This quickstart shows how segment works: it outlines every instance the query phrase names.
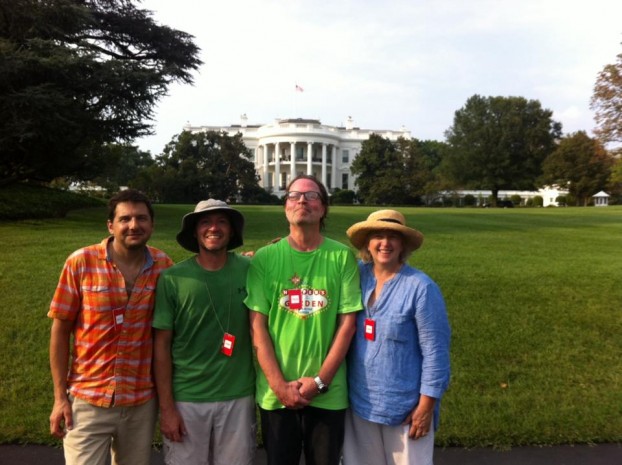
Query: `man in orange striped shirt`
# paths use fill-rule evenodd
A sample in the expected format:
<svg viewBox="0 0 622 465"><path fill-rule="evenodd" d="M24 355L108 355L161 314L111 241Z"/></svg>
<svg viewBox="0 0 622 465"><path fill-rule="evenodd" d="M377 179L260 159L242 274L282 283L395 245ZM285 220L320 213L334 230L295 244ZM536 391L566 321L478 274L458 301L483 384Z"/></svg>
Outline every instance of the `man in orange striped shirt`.
<svg viewBox="0 0 622 465"><path fill-rule="evenodd" d="M153 209L148 198L137 190L122 191L110 199L107 225L110 236L100 243L80 249L69 256L62 271L48 314L53 319L50 344L50 362L54 388L54 404L50 418L50 431L55 437L63 438L66 465L104 465L109 452L113 463L149 464L157 410L152 372L152 317L157 279L161 271L172 265L171 259L163 252L146 244L153 231Z"/></svg>

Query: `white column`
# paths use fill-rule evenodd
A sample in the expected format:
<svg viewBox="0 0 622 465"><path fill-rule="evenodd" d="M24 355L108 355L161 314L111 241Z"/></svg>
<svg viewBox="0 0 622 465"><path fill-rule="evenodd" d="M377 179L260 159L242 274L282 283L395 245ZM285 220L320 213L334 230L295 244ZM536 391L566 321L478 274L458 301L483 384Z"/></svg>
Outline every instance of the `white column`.
<svg viewBox="0 0 622 465"><path fill-rule="evenodd" d="M311 175L313 174L312 165L312 143L308 141L307 146L307 175Z"/></svg>
<svg viewBox="0 0 622 465"><path fill-rule="evenodd" d="M327 177L327 145L326 143L322 143L322 152L321 173L321 181L325 187L328 184L326 183Z"/></svg>
<svg viewBox="0 0 622 465"><path fill-rule="evenodd" d="M337 187L338 159L338 149L337 145L333 145L332 152L332 164L331 178L332 180L331 185L334 189L335 188Z"/></svg>
<svg viewBox="0 0 622 465"><path fill-rule="evenodd" d="M269 187L268 178L269 175L268 170L268 148L267 144L263 144L262 146L263 150L263 185L264 189Z"/></svg>
<svg viewBox="0 0 622 465"><path fill-rule="evenodd" d="M296 159L295 146L295 142L290 142L290 149L291 153L290 162L290 179L288 183L292 181L296 176Z"/></svg>
<svg viewBox="0 0 622 465"><path fill-rule="evenodd" d="M277 141L275 144L275 182L274 189L276 190L280 190L280 151L279 144Z"/></svg>

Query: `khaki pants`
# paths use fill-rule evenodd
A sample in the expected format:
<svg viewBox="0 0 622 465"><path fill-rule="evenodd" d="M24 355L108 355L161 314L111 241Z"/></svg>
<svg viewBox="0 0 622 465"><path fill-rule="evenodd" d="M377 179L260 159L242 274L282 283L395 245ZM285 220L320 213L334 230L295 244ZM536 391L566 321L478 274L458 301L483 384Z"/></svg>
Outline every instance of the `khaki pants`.
<svg viewBox="0 0 622 465"><path fill-rule="evenodd" d="M112 465L150 465L152 443L157 413L157 404L155 398L142 405L127 407L115 407L105 408L94 406L78 398L72 398L73 429L68 431L63 443L66 465L105 465L110 454Z"/></svg>

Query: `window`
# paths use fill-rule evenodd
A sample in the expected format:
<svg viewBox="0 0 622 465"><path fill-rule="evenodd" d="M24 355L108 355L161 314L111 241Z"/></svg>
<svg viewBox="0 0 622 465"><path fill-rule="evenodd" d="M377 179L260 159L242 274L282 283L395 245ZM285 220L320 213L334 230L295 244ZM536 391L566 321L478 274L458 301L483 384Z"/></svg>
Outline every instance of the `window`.
<svg viewBox="0 0 622 465"><path fill-rule="evenodd" d="M344 164L348 164L349 162L349 150L342 150L342 163Z"/></svg>
<svg viewBox="0 0 622 465"><path fill-rule="evenodd" d="M343 173L342 176L342 181L341 186L342 184L342 189L348 189L349 187L348 182L349 184L349 174L347 173Z"/></svg>

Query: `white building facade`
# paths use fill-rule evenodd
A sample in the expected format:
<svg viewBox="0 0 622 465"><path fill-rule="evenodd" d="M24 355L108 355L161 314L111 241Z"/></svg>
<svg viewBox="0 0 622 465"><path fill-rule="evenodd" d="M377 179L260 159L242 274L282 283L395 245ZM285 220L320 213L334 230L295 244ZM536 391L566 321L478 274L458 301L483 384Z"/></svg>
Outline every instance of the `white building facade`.
<svg viewBox="0 0 622 465"><path fill-rule="evenodd" d="M210 131L226 132L231 135L241 133L245 145L253 153L255 167L260 178L260 186L278 196L284 195L287 184L298 175L303 174L313 175L323 183L331 193L335 188L355 190L354 178L350 170L352 162L360 152L362 143L373 134L395 141L400 137L411 138L410 132L404 128L397 130L379 130L361 129L355 126L350 116L344 126L330 126L321 124L320 120L299 118L293 119L279 119L270 124L258 125L249 125L245 114L241 116L241 124L228 126L194 126L187 124L183 129L192 133Z"/></svg>
<svg viewBox="0 0 622 465"><path fill-rule="evenodd" d="M542 207L555 207L560 206L558 200L559 197L567 196L570 192L566 189L562 189L557 186L543 186L536 191L516 190L498 190L497 197L499 201L507 201L516 196L521 198L521 205L526 205L529 200L538 196L542 198ZM440 196L450 198L455 196L461 200L461 205L464 200L465 196L469 195L475 197L475 206L485 206L489 204L489 199L492 194L492 190L457 190L453 191L444 191L439 193Z"/></svg>

